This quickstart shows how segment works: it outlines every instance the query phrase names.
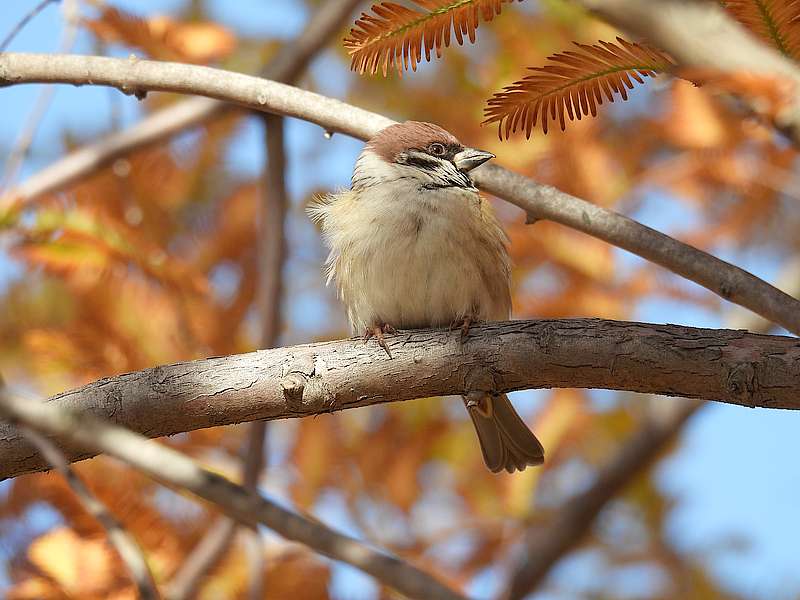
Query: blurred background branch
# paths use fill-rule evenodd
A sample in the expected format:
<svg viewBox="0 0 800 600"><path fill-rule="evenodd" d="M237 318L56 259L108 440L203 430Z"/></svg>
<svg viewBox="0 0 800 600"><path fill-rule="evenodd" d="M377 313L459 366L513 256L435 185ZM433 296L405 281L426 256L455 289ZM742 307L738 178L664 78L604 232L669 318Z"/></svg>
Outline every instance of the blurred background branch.
<svg viewBox="0 0 800 600"><path fill-rule="evenodd" d="M260 341L261 349L275 346L281 322L282 272L286 247L284 232L288 199L285 182L285 164L283 119L266 114L264 119L266 160L260 196L261 200L257 234L258 268L258 304L262 322ZM277 54L264 70L265 76L274 75L276 79L292 82L300 76L319 51L341 27L358 2L351 0L338 1L326 3L324 8L315 14L301 35ZM174 600L192 597L205 577L224 556L227 549L233 541L237 531L235 521L222 517L213 524L187 557L169 585L168 597ZM250 424L243 452L242 482L245 488L255 490L264 465L267 429L266 422L258 421ZM251 598L263 598L263 549L257 540L248 546L251 584L249 592ZM196 124L196 119L212 118L226 108L219 103L212 111L210 105L202 117L199 103L196 118L184 120L184 124ZM136 134L135 129L124 138L142 144L151 143Z"/></svg>
<svg viewBox="0 0 800 600"><path fill-rule="evenodd" d="M123 428L50 404L16 399L7 394L0 394L0 412L8 420L18 422L38 431L58 437L70 443L104 452L140 470L161 482L179 490L186 490L218 506L236 520L250 525L262 523L288 539L300 542L327 556L350 564L365 571L412 598L431 598L437 600L464 600L463 596L451 590L425 573L397 558L375 550L355 539L347 537L301 515L285 509L263 497L201 467L184 455Z"/></svg>

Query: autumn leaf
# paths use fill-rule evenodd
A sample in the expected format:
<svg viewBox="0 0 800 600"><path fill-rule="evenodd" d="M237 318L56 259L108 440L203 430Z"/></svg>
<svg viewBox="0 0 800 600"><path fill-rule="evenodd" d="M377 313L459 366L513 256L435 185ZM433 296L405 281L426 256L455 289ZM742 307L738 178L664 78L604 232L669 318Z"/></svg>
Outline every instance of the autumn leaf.
<svg viewBox="0 0 800 600"><path fill-rule="evenodd" d="M87 27L99 38L107 42L119 43L142 50L151 58L165 60L177 60L202 64L221 59L229 55L236 48L236 38L231 32L219 24L207 22L197 22L183 23L166 16L157 16L146 19L111 6L104 6L98 19L86 20Z"/></svg>
<svg viewBox="0 0 800 600"><path fill-rule="evenodd" d="M673 60L661 51L640 44L628 42L618 36L617 43L601 41L594 45L575 43L578 51L567 51L547 57L550 64L540 67L530 67L531 74L496 93L487 103L484 124L497 122L500 138L507 138L518 130L524 130L528 139L538 122L545 135L548 131L550 121L557 121L561 129L565 130L567 118L571 121L590 115L597 116L597 105L602 105L604 98L613 103L617 95L627 101L627 90L634 87L631 79L643 85L643 77L652 77L673 67Z"/></svg>
<svg viewBox="0 0 800 600"><path fill-rule="evenodd" d="M389 68L395 68L399 73L410 68L414 70L423 57L423 47L425 60L430 61L432 49L440 58L444 47L448 47L451 40L451 31L459 45L463 45L465 35L474 44L476 30L481 20L488 22L501 13L502 5L514 0L413 0L421 10L411 9L392 2L384 2L373 5L372 14L364 13L356 22L344 44L352 58L351 68L361 74L382 72L385 77Z"/></svg>
<svg viewBox="0 0 800 600"><path fill-rule="evenodd" d="M796 60L800 59L800 3L796 0L721 0L726 10L746 27L767 43L773 46L786 56Z"/></svg>

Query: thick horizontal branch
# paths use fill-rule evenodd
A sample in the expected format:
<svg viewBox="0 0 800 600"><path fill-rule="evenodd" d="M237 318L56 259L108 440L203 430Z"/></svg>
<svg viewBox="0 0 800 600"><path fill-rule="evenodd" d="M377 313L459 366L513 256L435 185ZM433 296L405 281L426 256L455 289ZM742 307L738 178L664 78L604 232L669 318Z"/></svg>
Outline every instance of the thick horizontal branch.
<svg viewBox="0 0 800 600"><path fill-rule="evenodd" d="M79 389L54 396L50 401L109 420L152 438L208 427L249 421L299 417L387 402L463 393L468 390L508 391L537 388L601 388L714 400L754 407L800 409L800 341L795 338L754 334L743 331L719 330L590 319L497 322L475 327L462 346L458 333L438 330L411 330L390 336L389 343L394 358L389 360L378 346L355 339L318 343L169 365L100 380ZM36 452L14 429L0 427L0 479L47 468ZM93 456L82 449L66 449L70 461Z"/></svg>
<svg viewBox="0 0 800 600"><path fill-rule="evenodd" d="M775 119L775 126L786 134L796 146L800 146L800 66L774 49L764 44L732 18L716 0L573 0L615 26L643 37L651 43L668 52L684 67L713 70L723 72L747 72L775 76L795 87L791 100ZM756 112L760 112L756 100L742 98Z"/></svg>
<svg viewBox="0 0 800 600"><path fill-rule="evenodd" d="M202 66L97 57L24 54L0 54L0 85L35 82L109 85L129 94L139 94L152 90L169 91L202 95L223 100L249 108L299 118L319 125L329 132L341 132L364 140L395 121L334 99L271 81ZM579 230L637 254L701 285L724 298L747 308L789 331L800 334L800 302L747 272L614 212L593 205L549 186L545 186L496 165L487 165L475 171L476 182L484 189L523 208L533 219L545 218Z"/></svg>

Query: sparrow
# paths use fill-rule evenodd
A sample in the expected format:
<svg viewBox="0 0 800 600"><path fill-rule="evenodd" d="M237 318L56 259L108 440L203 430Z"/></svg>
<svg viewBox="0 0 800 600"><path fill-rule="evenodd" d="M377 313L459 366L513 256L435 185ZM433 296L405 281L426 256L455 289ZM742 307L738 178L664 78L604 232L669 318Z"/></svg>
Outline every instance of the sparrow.
<svg viewBox="0 0 800 600"><path fill-rule="evenodd" d="M392 358L384 336L402 329L461 326L463 342L473 322L509 319L511 309L510 262L507 250L508 238L486 200L481 197L468 173L495 155L465 146L454 136L436 124L409 121L384 128L370 139L356 160L350 189L318 197L307 209L312 220L320 225L323 238L330 251L326 265L329 284L334 281L354 332L376 340ZM462 398L476 430L485 464L493 472L521 470L544 461L543 447L512 406L506 395L471 390Z"/></svg>

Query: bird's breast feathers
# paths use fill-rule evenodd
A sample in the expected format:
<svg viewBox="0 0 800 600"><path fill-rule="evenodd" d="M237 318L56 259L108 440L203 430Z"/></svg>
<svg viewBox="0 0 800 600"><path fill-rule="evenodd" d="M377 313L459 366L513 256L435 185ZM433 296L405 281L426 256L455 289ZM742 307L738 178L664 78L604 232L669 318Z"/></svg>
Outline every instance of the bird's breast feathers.
<svg viewBox="0 0 800 600"><path fill-rule="evenodd" d="M506 319L510 313L509 261L506 249L507 238L488 205L475 191L458 187L430 190L410 181L398 180L322 198L308 210L312 218L321 223L324 238L331 251L328 261L329 280L335 280L340 296L347 307L349 319L356 332L378 323L387 323L398 328L415 328L447 325L466 316L484 320Z"/></svg>

